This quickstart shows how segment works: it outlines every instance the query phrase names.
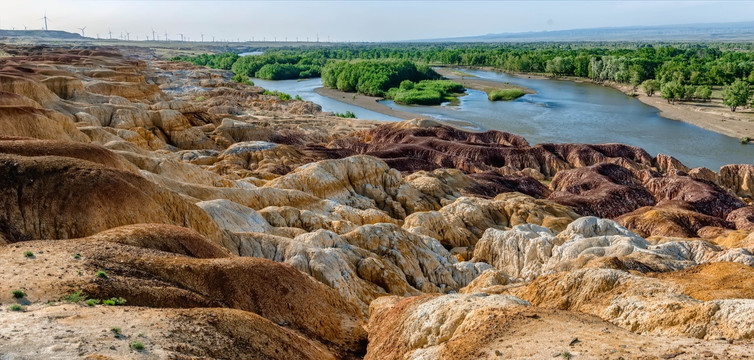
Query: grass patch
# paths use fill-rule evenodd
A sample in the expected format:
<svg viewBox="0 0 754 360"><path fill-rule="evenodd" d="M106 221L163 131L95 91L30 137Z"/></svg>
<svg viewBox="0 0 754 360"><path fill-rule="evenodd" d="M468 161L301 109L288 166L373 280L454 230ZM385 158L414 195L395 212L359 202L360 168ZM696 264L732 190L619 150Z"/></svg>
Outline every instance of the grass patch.
<svg viewBox="0 0 754 360"><path fill-rule="evenodd" d="M195 98L195 101L202 101L206 100L206 97L202 96L199 96Z"/></svg>
<svg viewBox="0 0 754 360"><path fill-rule="evenodd" d="M34 253L31 251L25 251L24 254L25 257L28 258L32 258L34 257Z"/></svg>
<svg viewBox="0 0 754 360"><path fill-rule="evenodd" d="M513 100L525 95L525 92L519 89L503 89L499 90L493 90L488 93L488 99L491 101L500 101L498 100L508 101Z"/></svg>
<svg viewBox="0 0 754 360"><path fill-rule="evenodd" d="M124 298L118 297L111 297L113 298L102 300L102 304L106 306L118 306L125 305L126 301Z"/></svg>
<svg viewBox="0 0 754 360"><path fill-rule="evenodd" d="M24 310L23 306L22 306L18 304L14 304L9 307L10 312L11 311L13 311L20 312Z"/></svg>
<svg viewBox="0 0 754 360"><path fill-rule="evenodd" d="M122 329L119 327L112 327L110 330L116 337L122 334Z"/></svg>
<svg viewBox="0 0 754 360"><path fill-rule="evenodd" d="M12 293L13 297L17 299L20 299L26 296L26 295L23 291L19 290L13 290Z"/></svg>
<svg viewBox="0 0 754 360"><path fill-rule="evenodd" d="M402 82L398 88L392 88L387 91L386 98L394 100L396 103L405 104L428 105L439 105L445 102L453 102L457 94L463 93L465 89L461 84L448 80L423 80L417 83L406 80Z"/></svg>
<svg viewBox="0 0 754 360"><path fill-rule="evenodd" d="M83 293L79 290L76 291L64 297L64 300L69 303L77 303L86 299L86 296L82 294Z"/></svg>
<svg viewBox="0 0 754 360"><path fill-rule="evenodd" d="M278 90L273 91L265 90L262 95L275 96L279 98L279 99L284 101L291 100L292 98L290 94L285 93L277 91Z"/></svg>
<svg viewBox="0 0 754 360"><path fill-rule="evenodd" d="M130 347L134 350L139 351L144 350L145 347L144 346L142 342L138 341L134 341L130 343Z"/></svg>
<svg viewBox="0 0 754 360"><path fill-rule="evenodd" d="M108 278L108 276L106 272L102 270L98 270L95 275L99 278L106 279Z"/></svg>
<svg viewBox="0 0 754 360"><path fill-rule="evenodd" d="M334 115L335 116L343 118L355 118L357 117L354 113L350 111L346 111L345 113L339 113L337 112L333 113Z"/></svg>
<svg viewBox="0 0 754 360"><path fill-rule="evenodd" d="M89 299L85 302L87 306L92 307L96 306L96 305L100 304L101 301L98 299Z"/></svg>

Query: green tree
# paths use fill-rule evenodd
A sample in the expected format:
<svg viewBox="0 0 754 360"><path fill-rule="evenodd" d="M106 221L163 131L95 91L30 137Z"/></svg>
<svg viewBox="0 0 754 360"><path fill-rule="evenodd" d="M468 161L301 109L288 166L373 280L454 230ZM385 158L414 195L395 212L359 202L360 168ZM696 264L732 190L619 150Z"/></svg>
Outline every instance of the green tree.
<svg viewBox="0 0 754 360"><path fill-rule="evenodd" d="M672 81L666 83L662 85L661 90L662 99L666 99L669 103L673 103L678 100L683 99L685 95L685 87L677 81Z"/></svg>
<svg viewBox="0 0 754 360"><path fill-rule="evenodd" d="M704 85L696 88L694 95L695 98L702 101L708 101L711 97L712 92L709 86L704 86Z"/></svg>
<svg viewBox="0 0 754 360"><path fill-rule="evenodd" d="M730 107L731 111L734 113L737 107L745 105L749 102L749 98L751 93L750 89L749 84L744 81L740 79L736 79L731 85L724 88L723 95L723 104Z"/></svg>
<svg viewBox="0 0 754 360"><path fill-rule="evenodd" d="M660 90L660 85L658 81L653 79L648 79L641 83L641 88L647 95L651 97L656 91Z"/></svg>

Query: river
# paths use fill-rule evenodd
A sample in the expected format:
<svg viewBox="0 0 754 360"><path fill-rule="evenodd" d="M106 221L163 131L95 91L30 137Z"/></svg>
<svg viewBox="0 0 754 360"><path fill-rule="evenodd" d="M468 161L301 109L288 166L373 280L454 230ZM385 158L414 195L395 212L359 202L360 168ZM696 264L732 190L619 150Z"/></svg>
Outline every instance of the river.
<svg viewBox="0 0 754 360"><path fill-rule="evenodd" d="M382 103L395 109L432 117L441 120L455 120L473 123L484 129L496 129L524 136L532 144L550 142L575 143L621 143L642 147L653 155L663 153L674 156L690 167L704 166L714 170L725 164L754 162L754 145L743 145L736 139L705 130L692 125L659 116L658 110L614 89L592 84L548 79L535 79L482 70L471 70L462 70L483 79L514 83L533 89L537 94L529 94L510 102L490 102L483 91L468 90L466 96L461 97L459 106L408 106L396 104L387 100ZM270 81L254 79L255 83L263 88L282 91L322 105L324 111L354 112L359 118L394 121L398 119L334 100L315 93L314 89L321 86L321 79Z"/></svg>

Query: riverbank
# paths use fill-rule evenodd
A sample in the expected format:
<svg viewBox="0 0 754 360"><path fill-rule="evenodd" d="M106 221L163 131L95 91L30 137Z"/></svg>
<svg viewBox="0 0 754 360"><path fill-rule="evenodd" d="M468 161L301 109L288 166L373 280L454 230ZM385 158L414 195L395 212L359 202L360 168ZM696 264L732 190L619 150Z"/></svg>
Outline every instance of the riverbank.
<svg viewBox="0 0 754 360"><path fill-rule="evenodd" d="M320 87L313 90L318 94L325 97L351 105L357 106L365 109L405 120L414 119L423 119L441 121L432 117L394 109L379 102L383 98L363 95L361 94L345 92L330 88ZM463 121L443 120L440 122L456 127L462 128L468 130L482 130L475 124Z"/></svg>
<svg viewBox="0 0 754 360"><path fill-rule="evenodd" d="M735 112L731 112L729 107L725 106L720 99L714 99L708 102L678 102L672 105L664 99L657 95L651 97L639 92L635 97L640 101L659 110L659 115L665 118L684 122L707 130L738 139L745 137L754 138L754 112L750 109L745 110L740 108ZM633 94L633 87L609 82L602 85L614 88L626 94Z"/></svg>
<svg viewBox="0 0 754 360"><path fill-rule="evenodd" d="M643 103L657 109L661 117L690 124L709 131L738 139L745 137L754 138L754 110L750 109L745 110L740 108L735 112L731 112L727 106L723 105L721 99L714 99L708 102L678 102L674 104L669 103L658 95L650 96L634 90L633 86L612 82L597 82L589 79L576 77L554 77L538 73L507 73L513 76L524 78L560 80L594 84L612 88L620 91L628 96L632 96ZM477 67L468 68L492 71L500 71L492 68Z"/></svg>

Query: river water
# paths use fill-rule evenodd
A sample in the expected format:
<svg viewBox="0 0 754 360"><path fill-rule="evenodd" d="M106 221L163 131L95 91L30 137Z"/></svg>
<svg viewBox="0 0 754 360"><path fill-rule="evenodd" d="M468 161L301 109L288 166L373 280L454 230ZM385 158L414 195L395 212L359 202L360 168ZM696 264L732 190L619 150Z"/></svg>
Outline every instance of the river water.
<svg viewBox="0 0 754 360"><path fill-rule="evenodd" d="M439 120L455 120L473 123L484 129L496 129L524 136L532 144L550 142L573 143L622 143L642 147L653 155L663 153L674 156L690 167L703 166L717 171L723 164L744 163L754 163L754 145L741 145L739 140L709 131L678 121L667 119L658 115L658 110L624 94L617 90L593 84L547 79L533 79L489 71L463 69L479 78L518 84L534 90L537 94L529 94L510 102L490 102L483 91L468 90L467 95L460 98L460 106L408 106L396 104L387 100L382 103L395 109L433 117ZM320 104L324 111L354 112L359 118L394 121L398 119L324 97L315 93L314 89L321 86L321 79L270 81L254 79L255 83L263 88L277 90Z"/></svg>

